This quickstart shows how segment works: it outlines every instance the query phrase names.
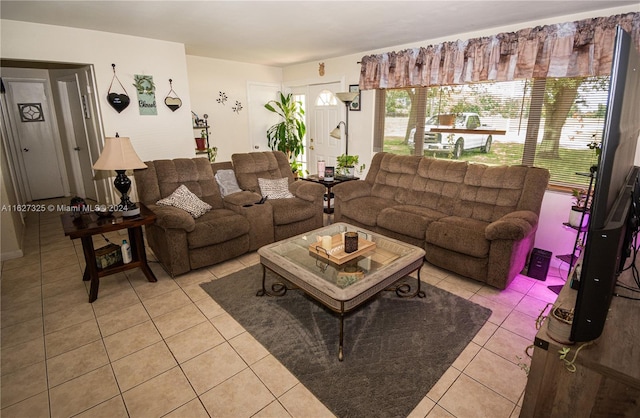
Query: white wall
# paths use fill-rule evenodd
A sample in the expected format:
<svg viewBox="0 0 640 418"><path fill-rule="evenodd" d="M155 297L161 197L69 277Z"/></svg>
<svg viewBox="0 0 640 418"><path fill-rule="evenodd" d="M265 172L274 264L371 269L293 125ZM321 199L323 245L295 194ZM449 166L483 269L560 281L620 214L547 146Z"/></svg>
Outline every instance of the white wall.
<svg viewBox="0 0 640 418"><path fill-rule="evenodd" d="M177 43L81 29L6 20L0 21L0 54L3 59L14 60L53 62L93 65L97 88L96 96L102 119L103 136L113 136L117 132L122 136L128 136L141 159L146 160L194 156L194 142L192 133L190 95L184 46ZM152 75L156 86L157 116L141 116L138 109L136 91L133 86L134 74ZM122 113L118 113L107 103L106 99L113 76L112 63L116 64L116 72L132 102ZM6 248L14 246L4 241L11 239L19 247L22 234L3 213L1 223L2 231L3 257ZM184 105L174 113L164 105L164 98L170 90L169 81L171 77L174 88ZM4 192L9 179L3 176L0 185Z"/></svg>
<svg viewBox="0 0 640 418"><path fill-rule="evenodd" d="M270 118L269 112L265 109L263 113L251 115L249 111L247 88L248 83L271 83L280 84L282 79L282 68L236 62L193 56L186 56L187 61L192 110L201 117L205 114L209 115L209 123L212 127L210 131L210 146L218 146L218 156L216 161L229 161L233 153L252 152L252 143L249 133L250 118L255 119ZM217 103L221 91L225 93L228 99L225 104ZM243 109L239 112L235 112L231 109L236 105L236 100L241 103ZM193 133L199 134L195 129Z"/></svg>
<svg viewBox="0 0 640 418"><path fill-rule="evenodd" d="M98 92L97 96L102 116L105 136L114 136L117 131L122 136L129 136L139 156L144 160L163 158L190 157L194 155L194 143L191 126L189 81L183 44L96 31L7 20L0 20L0 52L3 59L89 64L94 66ZM141 116L138 109L136 91L133 86L134 74L152 75L156 86L158 116ZM122 113L118 113L107 103L106 99L113 76L112 63L116 64L116 73L132 102ZM173 112L164 105L164 99L170 89L168 80L172 78L174 89L184 104L178 111Z"/></svg>

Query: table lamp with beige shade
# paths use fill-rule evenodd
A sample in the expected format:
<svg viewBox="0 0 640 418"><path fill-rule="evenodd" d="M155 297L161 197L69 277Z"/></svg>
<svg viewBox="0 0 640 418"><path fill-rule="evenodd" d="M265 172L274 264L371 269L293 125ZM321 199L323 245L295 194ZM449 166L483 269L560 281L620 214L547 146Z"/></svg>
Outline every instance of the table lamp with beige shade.
<svg viewBox="0 0 640 418"><path fill-rule="evenodd" d="M114 181L114 186L122 195L119 209L124 217L128 217L135 216L140 214L140 208L130 200L128 193L131 186L131 181L125 173L128 170L148 168L137 155L132 145L129 137L121 137L116 133L116 137L105 137L105 145L101 154L96 162L92 167L96 170L114 170L117 174Z"/></svg>

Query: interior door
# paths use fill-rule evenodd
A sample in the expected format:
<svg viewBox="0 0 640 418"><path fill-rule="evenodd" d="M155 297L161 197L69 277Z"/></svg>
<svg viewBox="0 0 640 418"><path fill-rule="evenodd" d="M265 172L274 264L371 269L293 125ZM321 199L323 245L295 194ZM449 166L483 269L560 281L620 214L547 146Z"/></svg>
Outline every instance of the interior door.
<svg viewBox="0 0 640 418"><path fill-rule="evenodd" d="M90 117L90 113L83 111L78 83L75 75L57 82L60 93L61 107L60 111L64 121L64 130L66 138L66 142L70 149L70 155L72 160L73 182L76 190L74 190L76 195L96 201L98 200L94 180L94 172L93 172L86 129L84 122L85 114Z"/></svg>
<svg viewBox="0 0 640 418"><path fill-rule="evenodd" d="M45 85L46 81L37 79L30 80L4 79L7 92L10 119L15 130L15 135L23 164L24 172L26 176L31 200L35 200L65 196L63 179L58 152L56 145L57 135L54 128L54 121L45 91Z"/></svg>
<svg viewBox="0 0 640 418"><path fill-rule="evenodd" d="M281 86L277 84L263 83L254 83L250 82L248 85L248 97L249 131L251 144L254 152L269 151L266 133L269 127L279 122L279 116L265 109L264 105L272 100L277 100Z"/></svg>
<svg viewBox="0 0 640 418"><path fill-rule="evenodd" d="M325 166L335 166L336 162L336 157L343 153L344 144L340 140L330 137L329 134L338 124L340 120L340 109L345 106L335 97L334 93L340 91L341 85L338 81L334 83L311 85L310 84L307 103L307 123L309 143L307 160L310 174L317 173L317 161L325 160Z"/></svg>

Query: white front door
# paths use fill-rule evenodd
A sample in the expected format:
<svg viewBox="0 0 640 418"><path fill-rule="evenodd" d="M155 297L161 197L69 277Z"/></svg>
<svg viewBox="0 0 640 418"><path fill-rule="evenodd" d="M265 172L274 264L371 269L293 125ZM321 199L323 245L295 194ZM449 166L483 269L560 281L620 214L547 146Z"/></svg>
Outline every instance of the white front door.
<svg viewBox="0 0 640 418"><path fill-rule="evenodd" d="M36 200L64 196L65 192L63 180L63 171L60 164L59 151L56 146L58 136L54 126L54 120L45 91L46 81L37 79L27 80L7 79L3 78L7 92L9 113L17 142L16 147L21 157L23 164L23 172L26 176L31 200Z"/></svg>
<svg viewBox="0 0 640 418"><path fill-rule="evenodd" d="M340 120L340 110L344 107L343 103L336 98L334 93L341 90L341 84L337 82L333 83L310 85L307 100L307 136L309 139L309 143L307 160L310 174L317 174L317 161L325 161L325 166L335 166L336 162L336 157L342 154L344 149L343 141L333 138L329 136L330 132L337 126Z"/></svg>

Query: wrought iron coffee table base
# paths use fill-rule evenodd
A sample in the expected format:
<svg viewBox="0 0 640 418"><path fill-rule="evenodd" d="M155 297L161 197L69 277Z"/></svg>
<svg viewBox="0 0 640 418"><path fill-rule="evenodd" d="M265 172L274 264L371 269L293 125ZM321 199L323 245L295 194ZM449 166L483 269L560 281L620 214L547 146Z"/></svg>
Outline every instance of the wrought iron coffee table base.
<svg viewBox="0 0 640 418"><path fill-rule="evenodd" d="M406 298L411 297L416 297L423 298L427 296L421 288L420 271L420 266L417 270L417 288L412 291L412 286L408 283L404 283L397 285L395 283L391 286L382 290L387 291L394 291L398 297ZM268 291L266 285L266 272L268 268L263 263L262 268L263 272L262 279L262 288L257 291L256 296L284 296L288 290L301 289L295 286L289 287L284 282L274 282ZM312 294L304 292L315 299L326 307L339 314L340 318L339 339L339 344L338 357L339 361L343 361L344 357L344 320L345 314L349 312L357 306L350 309L345 309L345 301L340 301L340 309L338 310L324 303ZM270 269L274 274L279 275L274 271ZM401 277L398 281L403 280Z"/></svg>
<svg viewBox="0 0 640 418"><path fill-rule="evenodd" d="M271 285L271 291L267 290L265 286L265 268L263 265L263 273L262 288L256 292L256 296L284 296L288 290L292 289L294 288L290 288L285 284L280 282L276 282Z"/></svg>

